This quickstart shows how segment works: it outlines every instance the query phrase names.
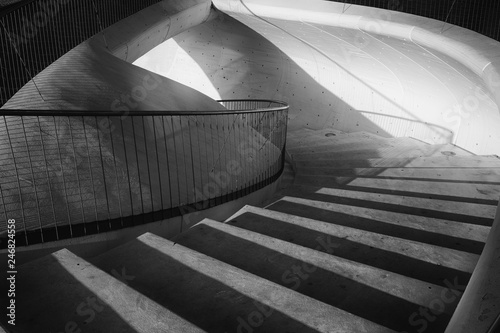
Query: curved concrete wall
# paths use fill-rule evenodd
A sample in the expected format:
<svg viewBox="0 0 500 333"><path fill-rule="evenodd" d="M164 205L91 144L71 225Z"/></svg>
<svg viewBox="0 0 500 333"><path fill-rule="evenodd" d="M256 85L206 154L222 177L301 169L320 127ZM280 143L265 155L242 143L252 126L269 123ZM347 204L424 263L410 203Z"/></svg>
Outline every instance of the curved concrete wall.
<svg viewBox="0 0 500 333"><path fill-rule="evenodd" d="M223 117L212 116L152 118L127 117L129 111L152 110L203 111L226 110L221 104L192 88L135 66L131 62L165 40L210 18L211 2L207 0L167 0L147 8L115 24L71 50L35 77L36 86L31 82L25 85L2 109L99 110L116 110L116 117L110 117L111 125L91 117L56 117L40 115L34 117L0 116L0 148L7 152L0 157L0 164L4 178L0 179L2 203L6 203L2 209L18 222L19 230L37 230L42 227L78 225L80 231L72 233L72 237L88 234L82 224L150 213L218 197L254 184L271 176L268 172L271 165L275 166L282 150L263 137L250 121L244 123L242 116L227 115ZM244 162L252 165L251 169L229 175L227 169L237 163L243 164L244 152L258 147L253 158ZM206 191L205 186L221 174L227 175L223 185ZM6 226L0 227L0 236L5 236Z"/></svg>
<svg viewBox="0 0 500 333"><path fill-rule="evenodd" d="M344 8L343 4L321 1L252 0L248 1L221 0L213 2L223 13L219 18L188 30L154 49L135 62L140 66L190 86L214 98L267 98L287 101L290 105L290 129L305 127L315 129L330 127L346 131L367 131L390 137L410 136L431 143L454 143L477 154L500 154L500 118L498 106L500 101L500 84L499 67L500 43L468 30L433 20L401 13L351 5Z"/></svg>

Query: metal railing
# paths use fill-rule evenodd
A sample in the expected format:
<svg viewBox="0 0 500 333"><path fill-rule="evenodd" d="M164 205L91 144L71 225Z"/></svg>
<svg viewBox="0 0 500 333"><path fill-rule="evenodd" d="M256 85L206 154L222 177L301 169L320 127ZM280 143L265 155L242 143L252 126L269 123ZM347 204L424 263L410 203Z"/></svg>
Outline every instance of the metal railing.
<svg viewBox="0 0 500 333"><path fill-rule="evenodd" d="M494 0L486 0L482 1L470 0L442 0L438 1L432 0L327 0L330 1L344 3L344 11L348 10L349 5L353 4L378 8L402 12L443 21L443 29L446 29L446 23L455 25L469 29L494 39L500 42L500 1Z"/></svg>
<svg viewBox="0 0 500 333"><path fill-rule="evenodd" d="M19 2L5 8L0 8L0 106L4 105L12 96L39 73L67 52L94 35L122 19L134 14L162 0L78 0L53 1L45 0L28 0Z"/></svg>
<svg viewBox="0 0 500 333"><path fill-rule="evenodd" d="M268 101L222 101L224 105L232 106L233 110L204 112L178 112L144 111L131 112L125 115L109 112L0 110L0 248L6 248L7 222L11 218L16 220L16 245L21 246L94 234L166 219L197 210L209 208L241 197L266 186L278 179L283 169L288 107L285 103Z"/></svg>

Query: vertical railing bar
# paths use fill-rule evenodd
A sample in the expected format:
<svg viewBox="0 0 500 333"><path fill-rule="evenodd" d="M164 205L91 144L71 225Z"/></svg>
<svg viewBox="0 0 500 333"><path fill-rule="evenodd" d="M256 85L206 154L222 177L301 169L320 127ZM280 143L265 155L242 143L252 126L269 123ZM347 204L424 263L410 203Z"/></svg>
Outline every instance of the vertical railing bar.
<svg viewBox="0 0 500 333"><path fill-rule="evenodd" d="M242 163L241 159L240 148L242 133L243 129L242 126L245 120L245 114L240 114L241 120L238 124L238 137L236 141L235 147L236 151L236 158L237 156L236 162L240 169L243 164ZM240 190L243 190L244 188L242 180L243 176L240 171L236 176L235 174L236 185L236 189L240 188ZM242 193L242 196L246 194Z"/></svg>
<svg viewBox="0 0 500 333"><path fill-rule="evenodd" d="M212 116L215 121L214 127L215 129L216 145L215 143L216 149L212 149L213 157L213 163L211 169L208 170L209 174L214 174L215 170L214 171L214 166L218 157L217 152L220 151L220 140L219 121L219 116ZM213 199L217 198L216 197L216 193L213 194ZM209 197L211 196L210 192L207 191ZM223 134L222 132L222 136L223 138Z"/></svg>
<svg viewBox="0 0 500 333"><path fill-rule="evenodd" d="M189 190L188 192L189 185L189 181L187 169L187 161L185 149L185 144L184 133L182 123L182 116L179 117L179 122L181 135L182 155L185 169L184 170L186 182L185 184L186 194L186 204L190 203L189 202ZM182 223L181 226L182 228Z"/></svg>
<svg viewBox="0 0 500 333"><path fill-rule="evenodd" d="M146 163L148 176L149 186L150 197L152 208L152 214L154 211L154 201L152 185L151 177L151 173L149 161L149 155L148 148L147 135L145 123L145 119L144 121L145 116L141 116L143 128L144 140L146 156Z"/></svg>
<svg viewBox="0 0 500 333"><path fill-rule="evenodd" d="M206 126L206 118L211 119L211 116L200 116L203 121L203 129L204 135L205 141L204 139L204 144L206 167L205 171L206 175L206 183L208 183L210 178L208 173L209 171L209 167L210 163L209 160L208 141L213 147L213 138L211 137L209 142L207 138L208 126ZM202 194L202 199L204 200L208 200L208 205L205 207L209 208L210 206L210 199L204 192L204 188L205 184L203 181L203 177L202 179L202 183L200 189L200 190ZM210 136L213 136L212 135L210 130ZM213 154L213 150L212 148L212 152ZM200 168L201 170L201 165Z"/></svg>
<svg viewBox="0 0 500 333"><path fill-rule="evenodd" d="M26 127L24 123L24 117L21 117L21 123L23 127L24 141L25 139L26 145L26 152L28 155L29 167L31 170L31 178L33 181L33 189L35 193L36 208L38 213L38 223L40 226L40 234L42 241L42 243L44 243L43 238L42 213L40 210L40 205L38 199L38 193L37 189L35 176L35 172L33 171L34 165L33 161L31 159L31 154L30 149L28 143L28 138L26 135Z"/></svg>
<svg viewBox="0 0 500 333"><path fill-rule="evenodd" d="M24 119L25 118L21 117L21 121L23 129L24 138L25 140L28 158L33 183L33 187L35 195L36 205L38 214L38 218L40 227L41 240L43 244L44 243L43 232L43 228L41 218L41 212L39 202L35 176L33 168L34 168L34 164L32 160L31 155L30 149L28 143L28 139L26 133L26 128L24 123Z"/></svg>
<svg viewBox="0 0 500 333"><path fill-rule="evenodd" d="M123 144L124 152L125 163L127 176L129 193L130 202L131 210L131 214L133 217L134 213L134 202L132 194L132 185L130 176L129 163L127 155L127 147L125 139L124 122L124 120L120 118L121 129L122 135L122 140ZM130 119L133 124L133 119L129 118L124 118L126 119Z"/></svg>
<svg viewBox="0 0 500 333"><path fill-rule="evenodd" d="M191 162L193 181L193 189L196 189L195 168L193 152L194 148L192 144L192 134L190 121L190 117L188 116L187 115L188 125L188 132L189 138L190 152ZM194 203L198 202L197 201L197 195L195 190L194 192ZM187 191L188 193L190 192L188 191Z"/></svg>
<svg viewBox="0 0 500 333"><path fill-rule="evenodd" d="M59 240L58 228L56 210L55 210L53 194L51 182L51 179L49 171L49 165L46 154L44 140L43 141L42 129L41 125L40 118L38 115L37 118L40 136L40 142L41 142L43 158L45 163L45 167L50 196L52 211L54 215L54 219L56 235L56 239Z"/></svg>
<svg viewBox="0 0 500 333"><path fill-rule="evenodd" d="M179 160L177 150L176 141L175 136L176 138L176 133L174 125L173 116L170 116L171 122L173 140L174 148L174 154L176 167L176 171L178 175L177 179L178 195L178 205L181 206L181 189L179 173L179 169L178 160ZM182 222L181 224L181 232L182 230Z"/></svg>
<svg viewBox="0 0 500 333"><path fill-rule="evenodd" d="M162 178L160 167L159 156L157 138L156 131L156 127L155 116L151 116L153 129L153 134L155 147L157 166L158 178L160 194L160 201L161 205L162 215L163 217L164 204L163 199Z"/></svg>
<svg viewBox="0 0 500 333"><path fill-rule="evenodd" d="M204 201L204 197L202 193L204 184L203 179L203 169L202 162L203 164L202 151L202 143L200 143L200 131L202 131L205 135L204 128L198 126L200 117L202 118L204 116L201 116L194 115L197 137L198 155L198 161L200 177L200 182L199 186L201 195L200 201ZM206 139L203 144L206 149ZM209 156L205 157L205 161L209 158L207 157Z"/></svg>
<svg viewBox="0 0 500 333"><path fill-rule="evenodd" d="M62 160L62 156L60 146L58 133L57 128L56 118L57 117L53 116L54 124L55 135L56 139L57 149L59 156L60 165L63 184L64 191L64 195L66 202L66 208L68 216L68 221L70 232L70 237L73 238L73 234L71 216L68 199L67 188L64 174L64 170Z"/></svg>
<svg viewBox="0 0 500 333"><path fill-rule="evenodd" d="M16 174L17 184L18 182L19 195L21 210L21 216L23 220L23 224L25 237L26 245L30 245L29 244L27 236L26 222L26 218L24 214L24 208L22 196L22 189L20 181L19 171L17 167L17 164L14 150L10 134L8 127L8 123L5 115L4 118L6 128L6 132L9 143L11 150L13 162L13 166Z"/></svg>
<svg viewBox="0 0 500 333"><path fill-rule="evenodd" d="M142 216L144 220L145 209L144 207L143 194L142 187L141 174L139 158L138 157L137 140L135 132L135 116L131 116L132 126L132 130L133 134L134 144L136 159L138 176L139 188L141 202L142 212Z"/></svg>
<svg viewBox="0 0 500 333"><path fill-rule="evenodd" d="M92 168L91 156L90 151L85 122L84 116L82 116L82 127L84 134L87 153L89 166L89 170L92 189L92 193L94 200L94 207L96 219L97 232L99 233L99 227L98 220L99 222L98 203L95 188L95 183ZM86 229L84 224L85 235L86 233ZM82 205L83 203L83 196L82 198ZM75 166L76 164L76 158L75 160Z"/></svg>
<svg viewBox="0 0 500 333"><path fill-rule="evenodd" d="M109 201L108 191L107 189L106 176L102 151L102 147L100 135L100 130L98 124L98 118L97 116L95 117L96 123L97 139L99 147L100 159L101 166L103 175L103 181L104 189L106 200L106 205L108 213L108 222L109 230L111 230L111 215Z"/></svg>
<svg viewBox="0 0 500 333"><path fill-rule="evenodd" d="M170 198L169 196L170 204L170 209L173 209L172 187L172 184L170 172L170 166L168 154L168 142L166 132L165 119L162 115L161 120L162 118L162 123L164 135L165 145L165 151L167 166L167 170L169 186L169 192ZM172 116L169 117L172 118Z"/></svg>
<svg viewBox="0 0 500 333"><path fill-rule="evenodd" d="M241 135L241 123L243 120L243 113L239 113L234 116L236 116L237 122L235 126L237 128L234 133L234 154L233 161L230 162L234 161L238 162L239 156L238 142ZM237 194L240 185L239 180L240 175L234 175L236 176L229 175L232 182L233 180L234 184L234 190Z"/></svg>
<svg viewBox="0 0 500 333"><path fill-rule="evenodd" d="M113 129L112 131L110 116L107 116L107 128L109 128L110 134L111 151L112 153L113 159L114 171L118 192L117 190L118 202L119 210L121 226L123 227L123 214L121 204L121 196L120 181L119 181L117 165L116 160L116 154L114 146L113 137Z"/></svg>

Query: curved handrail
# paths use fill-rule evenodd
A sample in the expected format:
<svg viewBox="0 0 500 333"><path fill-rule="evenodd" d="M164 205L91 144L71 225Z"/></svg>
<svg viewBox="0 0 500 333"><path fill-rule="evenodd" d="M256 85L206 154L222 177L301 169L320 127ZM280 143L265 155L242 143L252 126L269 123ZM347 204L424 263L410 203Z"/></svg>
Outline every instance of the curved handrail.
<svg viewBox="0 0 500 333"><path fill-rule="evenodd" d="M4 109L0 109L0 116L115 116L119 115L126 116L183 116L235 114L281 111L288 109L289 105L284 102L265 99L253 99L249 100L239 99L233 100L218 100L221 104L225 102L256 102L271 103L275 106L270 107L266 107L229 110L231 109L207 111L199 110L192 111L186 110L187 111L150 110L134 110L122 112L104 110L100 111L70 110L46 110Z"/></svg>
<svg viewBox="0 0 500 333"><path fill-rule="evenodd" d="M239 198L267 186L279 178L283 169L288 107L284 102L265 100L246 100L247 105L255 105L255 109L211 111L133 111L126 113L106 111L66 111L0 110L0 142L4 142L2 161L4 176L0 180L0 193L0 216L17 221L16 245L22 246L94 234L167 219L210 208ZM1 241L5 230L0 230L0 249L7 244Z"/></svg>

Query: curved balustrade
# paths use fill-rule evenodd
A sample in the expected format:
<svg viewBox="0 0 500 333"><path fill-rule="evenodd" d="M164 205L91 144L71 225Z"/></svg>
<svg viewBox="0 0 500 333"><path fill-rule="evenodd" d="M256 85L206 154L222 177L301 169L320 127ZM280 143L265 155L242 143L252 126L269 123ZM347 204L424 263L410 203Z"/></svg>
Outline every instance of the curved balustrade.
<svg viewBox="0 0 500 333"><path fill-rule="evenodd" d="M222 101L223 105L231 105L232 110L187 112L171 111L140 111L124 113L110 112L0 110L0 148L1 152L0 213L3 221L0 225L1 249L6 247L7 219L16 219L16 245L28 245L99 233L166 219L195 211L209 208L238 198L264 187L278 179L283 169L288 104L270 101Z"/></svg>

